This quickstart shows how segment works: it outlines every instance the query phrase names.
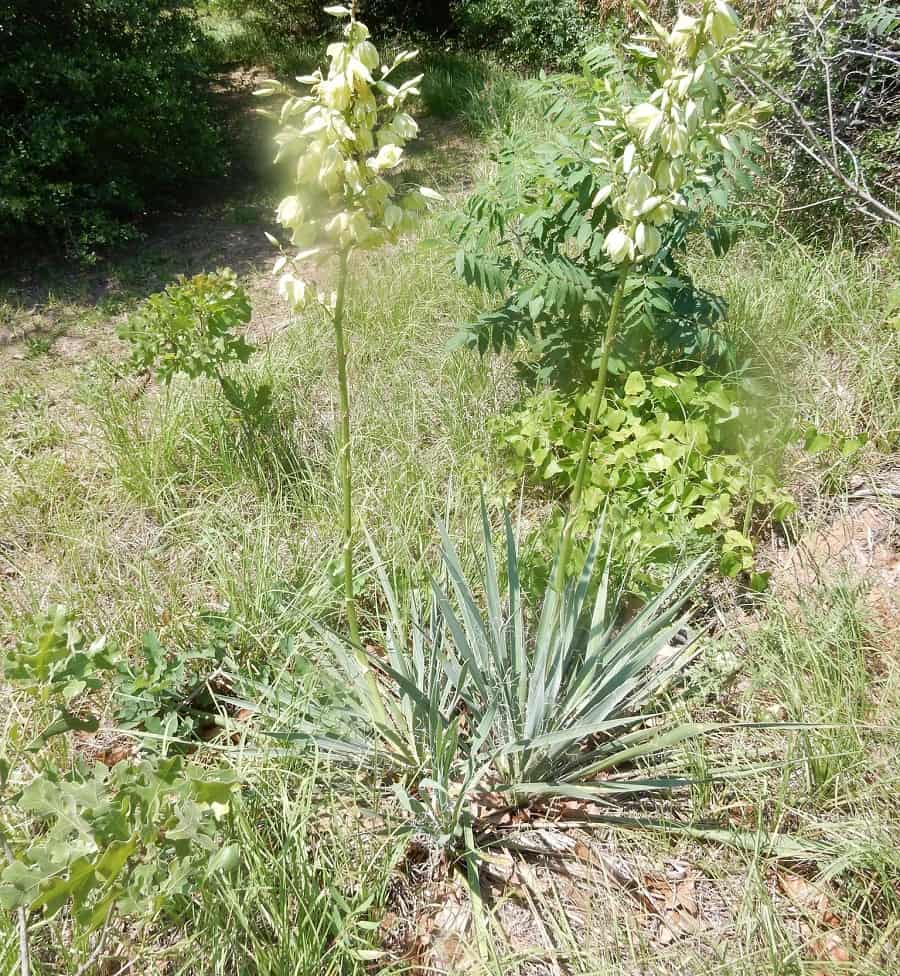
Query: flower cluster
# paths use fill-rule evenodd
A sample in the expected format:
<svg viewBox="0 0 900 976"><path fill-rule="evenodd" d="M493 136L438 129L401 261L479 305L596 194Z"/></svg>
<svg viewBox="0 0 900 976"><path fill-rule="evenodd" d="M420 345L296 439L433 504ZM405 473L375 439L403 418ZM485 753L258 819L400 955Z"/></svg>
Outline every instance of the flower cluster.
<svg viewBox="0 0 900 976"><path fill-rule="evenodd" d="M755 110L733 99L725 82L730 54L750 43L738 36L738 16L724 0L704 0L701 16L679 15L670 32L639 7L653 30L652 47L640 46L640 55L653 62L658 86L646 100L602 118L596 124L606 137L591 143L599 155L592 160L609 172L609 181L599 189L592 204L596 207L608 201L618 220L604 239L606 252L615 263L636 262L655 254L661 245L660 226L669 221L677 208L686 206L682 191L689 184L713 182L707 167L712 158L728 153L736 156L750 145Z"/></svg>
<svg viewBox="0 0 900 976"><path fill-rule="evenodd" d="M291 242L299 251L291 257L283 253L276 262L280 294L297 308L313 296L307 283L295 273L300 264L320 261L355 248L372 248L396 239L414 227L429 198L440 198L432 189L414 186L401 194L386 177L401 164L404 144L418 134L418 124L404 108L405 101L418 93L420 75L395 86L387 79L398 66L415 58L417 51L399 53L391 66L381 65L378 51L370 41L368 29L344 6L325 7L326 13L347 20L343 30L344 40L328 45L329 71L296 78L310 90L305 96L288 95L277 118L282 127L275 138L279 148L274 162L294 160L294 191L279 203L276 220L291 233ZM256 95L271 95L287 91L279 81L265 81Z"/></svg>

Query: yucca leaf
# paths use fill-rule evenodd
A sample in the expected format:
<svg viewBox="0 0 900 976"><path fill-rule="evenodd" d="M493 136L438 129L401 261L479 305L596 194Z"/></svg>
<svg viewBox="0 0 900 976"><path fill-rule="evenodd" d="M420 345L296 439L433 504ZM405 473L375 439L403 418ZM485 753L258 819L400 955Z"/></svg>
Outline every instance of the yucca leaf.
<svg viewBox="0 0 900 976"><path fill-rule="evenodd" d="M461 568L456 550L443 525L439 525L442 542L442 558L463 617L463 623L472 652L477 652L480 658L480 670L488 674L493 663L488 649L489 641L487 630L468 583Z"/></svg>
<svg viewBox="0 0 900 976"><path fill-rule="evenodd" d="M580 777L593 776L610 769L662 751L681 742L695 738L721 728L721 724L713 723L702 724L696 723L686 723L662 732L648 728L645 742L620 749L595 763L579 767L578 773Z"/></svg>
<svg viewBox="0 0 900 976"><path fill-rule="evenodd" d="M528 677L527 672L528 655L525 641L524 618L524 609L522 604L518 566L517 548L510 516L506 511L504 517L506 548L509 608L513 627L511 652L513 676L516 685L517 699L517 714L524 717L527 704Z"/></svg>
<svg viewBox="0 0 900 976"><path fill-rule="evenodd" d="M616 728L647 720L647 716L637 716L623 716L613 719L591 723L585 723L570 727L554 732L542 734L533 738L517 740L504 746L502 750L502 755L524 750L539 750L560 745L564 747L575 746L591 736Z"/></svg>
<svg viewBox="0 0 900 976"><path fill-rule="evenodd" d="M634 792L675 789L692 782L664 761L661 754L718 726L690 724L656 727L646 724L661 718L637 711L695 655L689 643L658 665L660 652L686 624L683 608L705 562L700 558L686 567L630 621L616 629L620 593L610 592L610 548L591 602L605 525L598 525L576 579L567 580L560 591L547 586L533 638L529 637L521 591L517 546L510 515L504 514L505 566L496 564L488 509L482 498L483 573L475 587L467 577L444 525L439 525L444 576L431 579L428 605L413 592L403 612L383 561L369 538L374 568L388 608L382 631L386 658L369 655L366 669L355 648L324 627L313 628L348 680L347 704L326 715L312 701L294 721L294 742L309 744L318 741L328 757L355 761L374 756L380 744L401 782L394 787L403 808L443 843L460 837L471 820L470 805L480 791L501 789L517 804L552 796L579 797L599 801ZM383 684L388 723L376 723L369 698L369 669L377 672ZM289 697L280 690L272 694L273 707L290 709ZM429 797L410 795L412 782ZM459 704L465 705L467 726L463 728Z"/></svg>
<svg viewBox="0 0 900 976"><path fill-rule="evenodd" d="M442 614L443 620L450 632L456 649L459 653L468 669L467 673L475 683L482 702L490 699L490 691L486 677L483 673L480 660L471 647L464 627L457 617L447 597L436 580L432 579L431 585ZM479 703L464 686L460 684L459 689L471 709L480 711Z"/></svg>
<svg viewBox="0 0 900 976"><path fill-rule="evenodd" d="M495 646L498 652L505 650L504 628L499 585L496 562L493 554L492 535L486 504L482 494L480 507L481 511L485 566L485 593L487 609L487 624Z"/></svg>
<svg viewBox="0 0 900 976"><path fill-rule="evenodd" d="M621 795L631 793L669 791L687 788L694 783L689 777L652 778L623 781L607 780L589 784L578 784L559 781L531 782L499 785L495 790L500 793L514 793L519 797L540 798L566 798L600 802Z"/></svg>

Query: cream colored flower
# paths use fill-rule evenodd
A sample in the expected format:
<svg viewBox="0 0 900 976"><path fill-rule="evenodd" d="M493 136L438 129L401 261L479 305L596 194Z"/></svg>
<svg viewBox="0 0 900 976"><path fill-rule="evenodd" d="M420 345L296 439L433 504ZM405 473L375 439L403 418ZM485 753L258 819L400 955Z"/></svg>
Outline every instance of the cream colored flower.
<svg viewBox="0 0 900 976"><path fill-rule="evenodd" d="M638 223L635 233L635 244L641 255L646 257L654 255L659 249L661 245L661 236L658 230L654 226L643 223Z"/></svg>
<svg viewBox="0 0 900 976"><path fill-rule="evenodd" d="M632 260L634 256L634 243L622 227L616 226L607 235L604 242L605 250L612 261L619 264L627 260Z"/></svg>
<svg viewBox="0 0 900 976"><path fill-rule="evenodd" d="M696 37L699 24L699 18L681 13L676 20L670 35L670 42L673 47L683 49L689 58L693 55L696 45Z"/></svg>
<svg viewBox="0 0 900 976"><path fill-rule="evenodd" d="M334 77L322 82L318 86L318 91L323 102L327 107L343 112L349 107L352 95L351 85L342 73Z"/></svg>
<svg viewBox="0 0 900 976"><path fill-rule="evenodd" d="M276 216L278 223L284 226L290 226L302 219L303 213L303 208L298 196L292 195L283 199L280 203L277 209Z"/></svg>
<svg viewBox="0 0 900 976"><path fill-rule="evenodd" d="M636 106L628 113L626 120L630 128L635 130L644 145L650 145L659 130L663 120L663 113L658 107L648 102L644 102Z"/></svg>
<svg viewBox="0 0 900 976"><path fill-rule="evenodd" d="M278 294L296 309L301 307L306 303L307 297L307 286L305 282L297 278L290 272L286 272L279 277L278 288Z"/></svg>
<svg viewBox="0 0 900 976"><path fill-rule="evenodd" d="M402 149L398 146L394 144L388 144L382 146L375 157L368 159L366 165L376 173L396 167L400 162L402 155Z"/></svg>

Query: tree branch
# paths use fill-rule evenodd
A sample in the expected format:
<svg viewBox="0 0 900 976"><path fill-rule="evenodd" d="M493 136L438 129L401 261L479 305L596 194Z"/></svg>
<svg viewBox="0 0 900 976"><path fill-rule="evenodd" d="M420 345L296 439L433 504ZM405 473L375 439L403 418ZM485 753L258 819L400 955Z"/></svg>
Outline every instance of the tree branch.
<svg viewBox="0 0 900 976"><path fill-rule="evenodd" d="M800 108L791 97L775 87L751 68L744 66L744 72L759 86L789 109L812 145L808 146L800 137L785 126L781 127L782 132L816 163L830 173L853 196L864 203L872 215L885 222L900 226L900 214L884 203L876 198L859 182L848 177L833 160ZM743 80L744 87L752 93L752 88ZM836 154L836 144L832 149Z"/></svg>

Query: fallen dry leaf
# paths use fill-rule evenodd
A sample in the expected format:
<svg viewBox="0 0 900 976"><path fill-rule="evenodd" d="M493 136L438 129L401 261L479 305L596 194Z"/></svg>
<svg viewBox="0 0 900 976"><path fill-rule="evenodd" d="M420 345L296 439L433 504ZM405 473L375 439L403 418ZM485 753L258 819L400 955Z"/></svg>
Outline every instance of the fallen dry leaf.
<svg viewBox="0 0 900 976"><path fill-rule="evenodd" d="M812 941L811 947L819 959L837 963L845 963L850 961L850 955L840 934L833 931L826 934L823 939ZM817 970L813 976L830 976L830 973L824 970Z"/></svg>
<svg viewBox="0 0 900 976"><path fill-rule="evenodd" d="M661 945L668 945L676 939L699 933L706 927L705 923L693 914L681 909L666 909L660 919L660 926L657 938Z"/></svg>
<svg viewBox="0 0 900 976"><path fill-rule="evenodd" d="M831 909L828 892L824 887L818 886L798 875L786 871L777 874L777 883L780 890L793 902L800 907L815 914L820 923L831 928L838 928L841 924L841 918Z"/></svg>

